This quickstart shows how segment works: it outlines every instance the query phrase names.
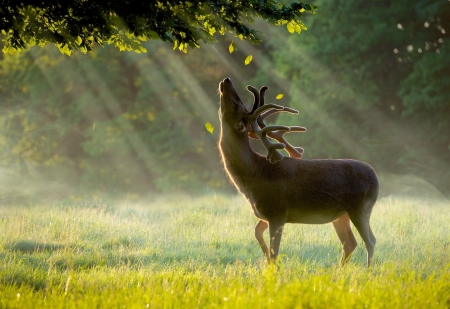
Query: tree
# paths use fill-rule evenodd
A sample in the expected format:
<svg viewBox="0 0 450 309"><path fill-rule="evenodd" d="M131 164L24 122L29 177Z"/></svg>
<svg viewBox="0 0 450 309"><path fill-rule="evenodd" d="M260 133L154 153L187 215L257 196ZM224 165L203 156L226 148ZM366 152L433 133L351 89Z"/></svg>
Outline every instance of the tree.
<svg viewBox="0 0 450 309"><path fill-rule="evenodd" d="M148 39L158 39L173 43L174 47L186 52L188 47L198 47L201 41L208 43L214 42L214 34L218 32L223 35L226 31L233 33L242 39L255 43L260 42L260 33L247 26L257 17L273 25L288 25L288 29L294 29L299 33L304 26L300 18L305 10L314 14L316 6L296 1L286 6L276 0L262 1L258 0L240 1L214 0L186 1L175 0L157 1L138 0L122 1L100 1L26 0L22 1L4 0L0 8L0 29L4 36L4 52L10 53L36 45L41 46L51 43L55 44L62 52L70 55L72 51L79 50L83 52L91 51L95 45L112 44L122 50L133 50L139 53L146 50L140 43Z"/></svg>
<svg viewBox="0 0 450 309"><path fill-rule="evenodd" d="M11 176L0 178L0 191L2 198L23 197L24 192L29 196L83 196L97 194L141 196L156 192L203 192L209 190L229 190L228 181L225 177L216 148L216 129L213 135L206 131L204 124L209 121L218 127L216 99L209 102L203 98L216 98L217 81L227 75L209 46L188 54L175 53L164 42L158 41L147 45L149 52L145 54L124 53L111 46L96 49L86 55L78 53L70 57L63 56L54 46L32 49L28 52L0 57L0 99L0 171L7 171ZM202 96L191 87L204 86L210 91ZM196 81L189 85L186 80Z"/></svg>
<svg viewBox="0 0 450 309"><path fill-rule="evenodd" d="M272 46L271 57L267 62L276 67L277 78L288 82L290 106L299 110L301 115L295 117L283 115L276 121L285 125L302 125L308 128L308 133L290 137L293 143L305 147L305 158L329 158L350 157L371 162L380 173L413 174L425 178L445 194L450 195L450 175L446 167L450 165L450 102L449 98L450 78L450 7L448 0L422 0L413 5L407 0L317 0L317 4L323 8L320 14L304 23L312 30L299 40L295 37L280 38L277 28L269 31L277 32L268 43ZM347 14L352 10L357 10L359 14ZM264 77L269 74L259 72L259 76Z"/></svg>

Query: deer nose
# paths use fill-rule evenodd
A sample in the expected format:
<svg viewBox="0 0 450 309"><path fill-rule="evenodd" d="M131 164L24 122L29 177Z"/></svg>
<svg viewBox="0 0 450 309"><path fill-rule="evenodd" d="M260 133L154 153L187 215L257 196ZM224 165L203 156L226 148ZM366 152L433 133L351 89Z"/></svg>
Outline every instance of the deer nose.
<svg viewBox="0 0 450 309"><path fill-rule="evenodd" d="M231 83L231 79L228 77L224 79L224 82L228 82Z"/></svg>

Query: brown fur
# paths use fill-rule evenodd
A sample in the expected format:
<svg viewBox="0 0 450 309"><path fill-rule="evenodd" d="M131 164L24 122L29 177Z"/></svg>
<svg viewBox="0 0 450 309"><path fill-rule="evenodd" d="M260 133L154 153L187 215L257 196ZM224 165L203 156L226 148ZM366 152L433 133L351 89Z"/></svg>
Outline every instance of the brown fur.
<svg viewBox="0 0 450 309"><path fill-rule="evenodd" d="M319 224L332 222L343 247L341 265L347 261L356 246L356 242L350 226L350 219L365 242L368 254L367 263L371 263L376 240L371 230L369 221L372 209L377 199L379 188L379 182L376 174L372 167L366 163L350 159L334 160L301 160L287 157L273 165L264 157L251 149L248 136L249 126L246 119L250 114L242 102L234 88L230 79L226 78L219 84L220 108L219 113L221 128L219 147L225 170L233 183L249 202L256 217L261 220L255 228L255 235L269 261L275 262L279 249L284 223L296 223ZM270 245L268 250L262 235L268 227L270 234Z"/></svg>

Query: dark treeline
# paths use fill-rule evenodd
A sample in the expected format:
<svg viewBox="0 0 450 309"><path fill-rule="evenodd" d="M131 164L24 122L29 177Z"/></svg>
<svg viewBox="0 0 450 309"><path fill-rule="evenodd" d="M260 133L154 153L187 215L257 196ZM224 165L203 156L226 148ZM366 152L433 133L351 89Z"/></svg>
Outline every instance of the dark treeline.
<svg viewBox="0 0 450 309"><path fill-rule="evenodd" d="M297 108L300 116L280 116L272 119L278 123L307 126L308 133L289 136L291 142L305 148L305 158L354 158L370 162L380 173L412 174L424 178L448 196L450 185L450 57L450 6L447 1L418 1L412 5L407 0L393 1L346 1L334 0L315 3L322 9L304 21L309 30L298 36L291 35L284 29L267 29L264 42L255 48L230 37L237 45L238 51L230 55L227 44L208 46L183 54L160 42L148 42L146 54L124 53L112 47L99 48L89 55L78 54L68 57L51 47L33 48L28 52L0 56L0 160L2 200L11 197L84 197L101 194L132 197L144 196L151 193L232 191L220 164L216 146L219 127L217 113L217 84L227 75L243 87L237 90L248 103L252 96L244 90L247 84L271 86L266 98L273 102L277 93L284 93L284 98L276 103ZM250 52L255 58L250 65L244 67L243 60ZM212 135L204 128L208 121L216 127Z"/></svg>
<svg viewBox="0 0 450 309"><path fill-rule="evenodd" d="M450 6L448 2L442 0L416 1L335 1L317 1L324 10L309 20L310 31L300 38L289 37L286 42L278 36L272 36L270 54L277 74L289 82L290 104L300 110L300 123L312 130L298 138L298 141L307 146L309 157L354 157L372 163L379 172L416 175L427 180L448 196L450 191Z"/></svg>

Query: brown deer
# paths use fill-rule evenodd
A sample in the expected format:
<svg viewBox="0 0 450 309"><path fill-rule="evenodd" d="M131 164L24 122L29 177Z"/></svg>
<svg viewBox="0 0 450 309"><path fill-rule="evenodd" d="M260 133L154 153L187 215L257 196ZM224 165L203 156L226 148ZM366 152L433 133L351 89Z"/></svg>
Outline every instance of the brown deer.
<svg viewBox="0 0 450 309"><path fill-rule="evenodd" d="M367 265L371 265L376 239L372 232L369 221L373 207L377 199L379 188L379 181L373 168L366 163L350 159L328 160L324 159L308 160L300 159L304 149L293 147L285 141L283 134L287 132L303 132L307 129L300 127L266 126L263 119L276 112L284 112L299 113L292 109L273 104L264 105L264 95L268 87L262 87L260 91L250 85L246 88L253 93L255 99L252 110L248 111L234 88L230 78L226 78L219 84L220 102L219 116L221 125L219 148L225 169L231 181L249 202L256 217L260 219L255 228L255 236L269 262L275 262L278 254L283 228L286 223L322 224L332 222L343 248L340 264L342 265L349 259L357 244L350 225L350 221L354 224L366 245L367 253ZM259 138L268 151L266 158L252 150L248 137ZM270 251L264 240L263 234L268 227L270 235ZM291 157L285 157L276 150L286 148ZM278 143L271 142L267 136L278 141Z"/></svg>

